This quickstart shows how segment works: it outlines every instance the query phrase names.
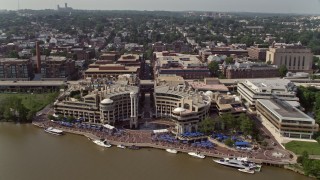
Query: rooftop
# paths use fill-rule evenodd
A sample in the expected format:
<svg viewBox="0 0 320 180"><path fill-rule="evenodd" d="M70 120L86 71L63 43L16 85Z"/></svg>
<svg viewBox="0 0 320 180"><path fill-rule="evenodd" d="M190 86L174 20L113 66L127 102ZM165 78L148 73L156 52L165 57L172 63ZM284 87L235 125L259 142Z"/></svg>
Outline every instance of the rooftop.
<svg viewBox="0 0 320 180"><path fill-rule="evenodd" d="M282 120L283 119L293 120L306 121L314 121L314 119L313 119L298 109L292 106L288 103L277 99L258 99L257 101L261 104L266 108L268 109L275 115Z"/></svg>

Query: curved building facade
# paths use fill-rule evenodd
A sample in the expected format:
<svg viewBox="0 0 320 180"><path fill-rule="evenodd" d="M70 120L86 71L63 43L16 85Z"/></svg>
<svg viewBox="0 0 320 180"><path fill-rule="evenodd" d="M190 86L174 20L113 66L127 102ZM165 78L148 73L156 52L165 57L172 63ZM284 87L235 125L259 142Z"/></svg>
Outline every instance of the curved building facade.
<svg viewBox="0 0 320 180"><path fill-rule="evenodd" d="M194 132L198 130L198 123L203 120L209 115L210 103L211 102L210 97L206 95L202 92L193 91L189 88L185 88L181 86L174 87L164 86L156 86L154 94L155 101L155 116L158 118L169 118L173 120L176 124L175 133L179 135L186 132Z"/></svg>
<svg viewBox="0 0 320 180"><path fill-rule="evenodd" d="M135 86L121 85L115 84L115 85L100 87L97 89L90 91L86 96L81 96L81 100L75 100L70 98L66 98L65 100L55 102L54 105L55 114L58 115L60 114L64 116L72 116L76 118L82 118L84 121L92 123L109 124L113 125L118 122L123 121L130 121L130 127L135 128L138 126L138 120L139 88Z"/></svg>

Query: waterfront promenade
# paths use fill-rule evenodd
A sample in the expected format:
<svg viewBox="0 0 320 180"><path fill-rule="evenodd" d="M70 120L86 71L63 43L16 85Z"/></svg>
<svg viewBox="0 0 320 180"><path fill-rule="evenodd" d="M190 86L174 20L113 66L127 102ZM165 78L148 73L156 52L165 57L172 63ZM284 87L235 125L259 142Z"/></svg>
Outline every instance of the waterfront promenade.
<svg viewBox="0 0 320 180"><path fill-rule="evenodd" d="M89 129L85 129L76 127L69 127L63 126L55 122L47 121L34 121L33 124L39 127L44 128L51 126L62 130L68 133L83 135L91 140L96 139L106 139L109 143L113 145L117 145L121 144L127 146L136 146L146 148L152 148L163 149L172 148L184 153L193 152L197 151L207 156L216 158L235 157L248 157L252 161L257 163L280 166L295 163L295 158L285 151L283 151L284 155L280 158L273 157L270 150L261 150L263 149L249 151L245 150L234 150L215 144L215 148L207 148L193 147L189 144L185 144L180 142L175 143L171 143L160 141L155 140L153 137L155 136L151 130L120 130L118 134L107 130L103 131L98 131Z"/></svg>

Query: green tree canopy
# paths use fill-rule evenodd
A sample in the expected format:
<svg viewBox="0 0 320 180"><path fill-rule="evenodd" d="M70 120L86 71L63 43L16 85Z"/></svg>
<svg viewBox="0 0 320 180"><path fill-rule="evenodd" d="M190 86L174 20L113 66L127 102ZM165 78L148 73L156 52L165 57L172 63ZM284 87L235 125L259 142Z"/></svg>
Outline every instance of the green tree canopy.
<svg viewBox="0 0 320 180"><path fill-rule="evenodd" d="M287 67L285 65L281 65L279 68L280 77L285 77L288 71Z"/></svg>
<svg viewBox="0 0 320 180"><path fill-rule="evenodd" d="M219 74L219 66L218 62L214 61L213 61L209 63L208 67L210 71L212 74L213 75L217 77Z"/></svg>
<svg viewBox="0 0 320 180"><path fill-rule="evenodd" d="M215 121L211 118L205 118L204 120L199 123L199 131L207 135L213 134L211 133L214 131L215 125Z"/></svg>

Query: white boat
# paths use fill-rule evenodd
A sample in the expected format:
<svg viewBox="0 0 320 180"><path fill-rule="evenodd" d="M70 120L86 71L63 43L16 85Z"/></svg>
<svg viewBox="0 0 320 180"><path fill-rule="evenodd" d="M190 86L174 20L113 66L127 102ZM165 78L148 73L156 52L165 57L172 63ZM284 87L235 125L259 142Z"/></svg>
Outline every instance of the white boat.
<svg viewBox="0 0 320 180"><path fill-rule="evenodd" d="M255 173L255 171L248 168L243 168L245 169L238 169L238 171L246 173L253 174Z"/></svg>
<svg viewBox="0 0 320 180"><path fill-rule="evenodd" d="M58 129L56 129L52 127L49 127L44 130L44 131L51 134L58 135L63 135L63 131Z"/></svg>
<svg viewBox="0 0 320 180"><path fill-rule="evenodd" d="M217 163L222 165L231 167L241 169L250 168L248 169L253 169L257 167L258 166L254 163L247 160L247 158L223 158L225 159L214 160L213 158L213 161Z"/></svg>
<svg viewBox="0 0 320 180"><path fill-rule="evenodd" d="M177 154L179 152L177 150L173 149L166 149L166 151L170 153Z"/></svg>
<svg viewBox="0 0 320 180"><path fill-rule="evenodd" d="M111 147L111 144L108 143L104 140L93 140L94 143L102 147L109 148Z"/></svg>
<svg viewBox="0 0 320 180"><path fill-rule="evenodd" d="M120 144L116 146L119 148L124 149L127 147L121 144Z"/></svg>
<svg viewBox="0 0 320 180"><path fill-rule="evenodd" d="M204 157L205 159L205 155L203 155L197 152L189 152L188 154L191 156L203 159Z"/></svg>

